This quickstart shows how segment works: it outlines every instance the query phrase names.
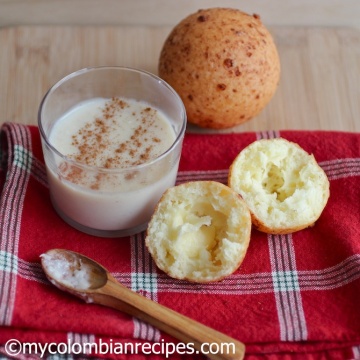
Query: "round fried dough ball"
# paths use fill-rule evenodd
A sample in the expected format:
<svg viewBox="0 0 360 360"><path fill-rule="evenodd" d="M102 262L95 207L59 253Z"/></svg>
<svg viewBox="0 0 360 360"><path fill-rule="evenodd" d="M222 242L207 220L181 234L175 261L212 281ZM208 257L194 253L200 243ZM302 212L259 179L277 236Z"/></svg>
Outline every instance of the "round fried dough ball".
<svg viewBox="0 0 360 360"><path fill-rule="evenodd" d="M250 239L251 225L251 218L249 210L245 203L237 193L223 184L213 181L192 181L168 189L160 200L148 226L145 243L157 266L171 277L202 283L220 280L234 272L241 264L247 251Z"/></svg>
<svg viewBox="0 0 360 360"><path fill-rule="evenodd" d="M258 15L250 15L236 9L226 8L210 8L191 14L176 25L166 40L160 54L158 71L159 75L175 89L183 100L186 109L189 122L205 128L229 128L244 122L256 116L268 103L273 96L278 86L280 74L280 63L276 46L270 33L262 23Z"/></svg>
<svg viewBox="0 0 360 360"><path fill-rule="evenodd" d="M257 140L242 150L233 162L230 168L228 182L230 187L240 194L250 208L253 223L260 231L273 234L285 234L297 231L313 225L320 216L327 203L329 196L329 182L325 173L315 160L314 156L309 154L297 144L281 138Z"/></svg>

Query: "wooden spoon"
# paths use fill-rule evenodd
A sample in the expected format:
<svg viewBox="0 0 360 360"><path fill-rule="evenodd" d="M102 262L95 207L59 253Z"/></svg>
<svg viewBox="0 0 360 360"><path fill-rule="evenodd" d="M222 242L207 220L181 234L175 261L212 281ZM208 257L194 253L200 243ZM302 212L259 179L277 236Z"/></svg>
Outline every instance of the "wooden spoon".
<svg viewBox="0 0 360 360"><path fill-rule="evenodd" d="M236 360L243 359L245 352L244 344L228 336L148 299L134 292L122 285L101 265L89 258L76 252L60 249L52 249L41 256L41 263L45 273L50 282L59 288L81 298L87 302L101 304L122 311L152 325L186 344L193 344L196 353L202 353L211 359ZM217 354L212 352L218 348ZM206 345L211 344L211 349Z"/></svg>

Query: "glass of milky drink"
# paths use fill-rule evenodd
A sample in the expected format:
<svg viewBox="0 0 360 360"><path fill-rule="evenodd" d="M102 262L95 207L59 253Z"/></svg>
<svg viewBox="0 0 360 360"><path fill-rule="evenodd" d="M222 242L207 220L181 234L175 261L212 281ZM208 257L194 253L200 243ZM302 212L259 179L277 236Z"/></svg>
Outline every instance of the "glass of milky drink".
<svg viewBox="0 0 360 360"><path fill-rule="evenodd" d="M131 235L145 230L157 203L165 190L175 184L186 125L186 114L184 106L179 96L168 84L156 76L141 70L121 67L99 67L83 69L69 75L57 83L47 92L40 106L38 120L49 184L51 200L56 211L68 224L81 231L95 236L106 237L119 237Z"/></svg>

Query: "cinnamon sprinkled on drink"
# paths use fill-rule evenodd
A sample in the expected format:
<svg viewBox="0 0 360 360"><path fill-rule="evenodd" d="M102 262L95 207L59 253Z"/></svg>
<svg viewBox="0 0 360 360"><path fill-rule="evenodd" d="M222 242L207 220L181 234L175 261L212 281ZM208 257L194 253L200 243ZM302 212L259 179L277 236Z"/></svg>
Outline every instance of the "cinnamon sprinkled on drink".
<svg viewBox="0 0 360 360"><path fill-rule="evenodd" d="M93 167L93 169L86 169L70 162L64 162L59 165L59 177L75 184L95 190L102 190L110 188L118 188L120 183L126 181L131 182L144 181L144 174L136 169L130 169L135 166L146 163L158 157L170 147L174 140L169 130L169 124L165 122L162 114L155 108L150 107L146 103L123 99L114 97L108 100L100 98L97 106L92 105L91 111L81 110L76 116L80 121L66 141L68 152L63 154L77 163ZM116 172L101 171L101 169L129 169L124 172ZM67 130L64 126L62 131Z"/></svg>
<svg viewBox="0 0 360 360"><path fill-rule="evenodd" d="M125 168L138 165L146 162L159 156L160 154L156 152L156 148L150 143L157 143L161 141L158 137L148 137L148 128L157 126L154 119L157 115L157 110L151 107L147 107L138 112L132 112L131 115L139 125L135 129L129 139L119 143L113 153L109 154L105 151L113 142L112 135L118 124L116 119L123 110L130 106L125 100L114 97L107 102L101 110L101 117L95 119L95 121L88 121L72 138L72 144L78 150L76 154L70 156L73 160L87 165L101 167L109 169L120 168Z"/></svg>

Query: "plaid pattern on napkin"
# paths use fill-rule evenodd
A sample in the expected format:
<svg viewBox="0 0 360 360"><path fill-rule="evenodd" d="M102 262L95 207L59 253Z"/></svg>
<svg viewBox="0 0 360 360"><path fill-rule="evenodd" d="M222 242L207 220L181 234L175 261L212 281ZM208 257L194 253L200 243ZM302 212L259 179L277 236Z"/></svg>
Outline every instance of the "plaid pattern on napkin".
<svg viewBox="0 0 360 360"><path fill-rule="evenodd" d="M2 161L1 168L0 249L0 355L7 356L6 341L16 338L19 342L54 343L75 342L79 343L98 342L108 343L177 342L151 326L120 312L93 304L86 304L80 300L55 288L45 278L39 262L39 255L51 248L64 248L80 252L103 264L123 284L149 298L246 343L246 359L360 359L360 133L291 131L210 135L186 134L177 183L193 180L213 180L226 183L229 166L239 151L256 139L280 136L295 142L314 155L329 177L330 183L330 199L322 215L313 227L288 235L267 235L253 230L248 252L242 265L235 273L222 281L210 284L196 284L172 279L157 269L144 245L144 233L125 238L113 239L98 238L78 232L62 221L52 208L49 197L38 128L9 123L2 126L1 137ZM171 359L201 359L201 356L173 354ZM143 354L133 355L116 355L117 359L144 359ZM163 354L151 354L150 359L165 359ZM38 358L20 353L16 358Z"/></svg>

